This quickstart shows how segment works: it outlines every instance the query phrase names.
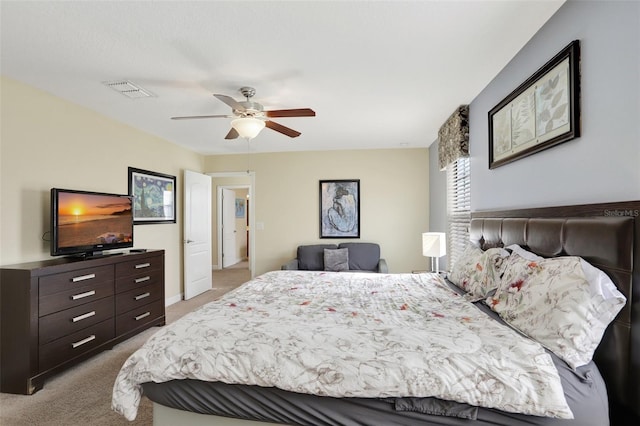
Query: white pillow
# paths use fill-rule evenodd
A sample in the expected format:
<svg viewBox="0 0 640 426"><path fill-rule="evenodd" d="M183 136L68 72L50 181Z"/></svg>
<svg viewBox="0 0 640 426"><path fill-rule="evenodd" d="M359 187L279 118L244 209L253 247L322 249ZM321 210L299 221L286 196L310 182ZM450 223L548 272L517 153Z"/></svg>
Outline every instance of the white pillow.
<svg viewBox="0 0 640 426"><path fill-rule="evenodd" d="M457 286L466 292L465 298L470 301L477 301L485 298L498 287L503 268L503 260L508 257L509 253L505 250L500 248L492 248L484 251L470 243L466 248L461 257L454 265L448 279Z"/></svg>
<svg viewBox="0 0 640 426"><path fill-rule="evenodd" d="M509 324L543 345L565 361L574 369L591 361L594 352L600 342L607 327L623 307L626 300L606 274L589 264L579 257L571 256L535 260L523 258L515 250L506 262L500 286L494 295L486 299L486 303Z"/></svg>

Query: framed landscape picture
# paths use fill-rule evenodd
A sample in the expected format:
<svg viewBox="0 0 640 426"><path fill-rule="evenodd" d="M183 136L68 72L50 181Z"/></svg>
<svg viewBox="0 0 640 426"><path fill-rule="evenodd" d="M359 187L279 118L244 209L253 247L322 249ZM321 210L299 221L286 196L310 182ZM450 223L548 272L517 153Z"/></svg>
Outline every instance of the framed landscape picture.
<svg viewBox="0 0 640 426"><path fill-rule="evenodd" d="M168 175L135 168L128 167L128 178L129 194L133 199L133 212L134 224L176 223L176 177Z"/></svg>

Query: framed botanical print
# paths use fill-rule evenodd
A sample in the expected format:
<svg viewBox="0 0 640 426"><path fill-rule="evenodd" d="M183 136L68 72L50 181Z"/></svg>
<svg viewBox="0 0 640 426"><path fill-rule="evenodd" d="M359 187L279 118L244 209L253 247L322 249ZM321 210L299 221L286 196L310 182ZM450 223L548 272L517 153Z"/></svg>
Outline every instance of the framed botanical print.
<svg viewBox="0 0 640 426"><path fill-rule="evenodd" d="M580 135L580 45L577 39L562 50L489 112L489 168L492 169L573 139Z"/></svg>

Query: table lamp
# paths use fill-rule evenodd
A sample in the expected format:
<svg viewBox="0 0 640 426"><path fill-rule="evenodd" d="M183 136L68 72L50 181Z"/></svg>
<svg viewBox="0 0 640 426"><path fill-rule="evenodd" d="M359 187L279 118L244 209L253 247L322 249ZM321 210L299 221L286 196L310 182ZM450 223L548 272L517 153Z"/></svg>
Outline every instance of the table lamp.
<svg viewBox="0 0 640 426"><path fill-rule="evenodd" d="M431 257L431 270L434 271L434 257L435 259L435 272L439 273L439 258L446 255L446 234L441 232L428 232L422 234L422 240L423 256L427 257Z"/></svg>

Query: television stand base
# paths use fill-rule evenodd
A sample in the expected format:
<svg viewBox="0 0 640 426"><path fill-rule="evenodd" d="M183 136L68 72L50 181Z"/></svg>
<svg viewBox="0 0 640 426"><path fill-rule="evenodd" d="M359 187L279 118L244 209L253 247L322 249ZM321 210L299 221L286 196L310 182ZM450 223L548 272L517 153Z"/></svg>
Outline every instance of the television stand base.
<svg viewBox="0 0 640 426"><path fill-rule="evenodd" d="M106 257L120 255L124 254L124 252L113 252L99 251L95 251L93 252L79 253L79 254L68 256L71 258L81 259L85 260L94 259L104 258Z"/></svg>

